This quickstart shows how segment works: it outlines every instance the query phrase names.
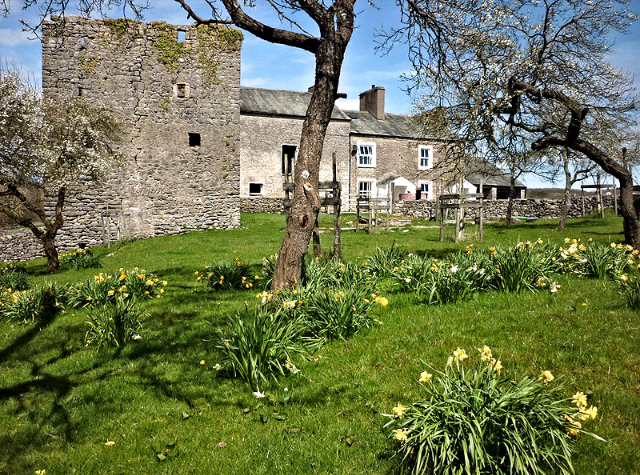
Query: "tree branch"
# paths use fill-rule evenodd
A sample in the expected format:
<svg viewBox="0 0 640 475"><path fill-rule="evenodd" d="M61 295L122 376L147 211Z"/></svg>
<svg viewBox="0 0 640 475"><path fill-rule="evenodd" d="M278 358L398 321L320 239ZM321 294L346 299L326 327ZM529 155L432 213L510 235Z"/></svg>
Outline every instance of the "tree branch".
<svg viewBox="0 0 640 475"><path fill-rule="evenodd" d="M202 24L233 24L242 29L247 31L264 40L270 42L299 48L315 54L320 43L319 39L308 35L287 30L270 27L246 14L237 0L221 0L231 20L211 19L207 19L196 14L187 2L187 0L175 0L188 14L195 22Z"/></svg>

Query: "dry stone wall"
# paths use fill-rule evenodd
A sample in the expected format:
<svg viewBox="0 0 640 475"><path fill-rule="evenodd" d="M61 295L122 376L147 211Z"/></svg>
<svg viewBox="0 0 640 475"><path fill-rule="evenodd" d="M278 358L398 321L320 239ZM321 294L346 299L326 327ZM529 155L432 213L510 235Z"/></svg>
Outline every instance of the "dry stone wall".
<svg viewBox="0 0 640 475"><path fill-rule="evenodd" d="M516 199L514 203L512 215L516 217L534 217L540 219L559 219L562 201L551 199ZM417 218L428 219L436 219L436 201L418 200L416 201L401 201L396 203L396 213ZM484 201L483 214L484 218L490 220L498 220L505 219L508 202L507 200L494 200L492 201ZM572 200L568 215L569 219L583 217L582 198ZM598 208L597 196L585 198L585 214L597 212ZM466 209L465 219L475 219L477 215L477 209ZM605 208L613 209L614 205L612 196L603 199Z"/></svg>
<svg viewBox="0 0 640 475"><path fill-rule="evenodd" d="M239 199L240 157L240 51L242 36L239 31L222 26L175 26L160 22L144 23L125 20L92 20L73 16L45 22L43 29L43 95L78 95L91 102L109 106L122 123L125 133L120 149L125 158L124 166L116 169L100 186L90 186L77 196L68 200L65 209L65 224L58 234L57 242L61 250L75 247L81 243L92 246L114 239L179 233L197 229L238 227L240 222ZM9 260L12 249L28 249L12 239L10 243L0 242L0 259ZM45 209L51 209L51 201L45 199Z"/></svg>

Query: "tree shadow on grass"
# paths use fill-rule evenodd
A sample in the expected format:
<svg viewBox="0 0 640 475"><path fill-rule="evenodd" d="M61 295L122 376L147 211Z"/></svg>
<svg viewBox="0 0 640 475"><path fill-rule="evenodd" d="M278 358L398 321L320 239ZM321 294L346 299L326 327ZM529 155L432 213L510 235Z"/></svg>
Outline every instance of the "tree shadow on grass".
<svg viewBox="0 0 640 475"><path fill-rule="evenodd" d="M11 429L0 434L0 444L4 449L0 455L0 473L23 473L28 470L35 454L45 454L52 450L64 453L66 444L82 440L82 434L91 431L92 424L100 424L92 408L107 407L114 401L104 402L103 393L114 394L116 404L127 406L127 395L118 394L118 389L123 384L120 378L130 373L135 385L141 386L156 399L182 402L189 407L194 407L208 380L196 381L192 374L179 383L162 373L161 362L168 361L173 372L180 371L187 365L199 364L198 352L202 351L203 341L208 338L210 330L197 313L187 311L179 313L180 318L165 318L149 331L145 338L120 349L100 351L88 350L83 348L84 320L75 320L69 315L33 326L0 350L0 367L4 373L0 387L0 402L4 407L0 414ZM163 308L150 306L152 321L156 320ZM185 298L189 297L192 288L184 288ZM132 363L136 369L129 369Z"/></svg>

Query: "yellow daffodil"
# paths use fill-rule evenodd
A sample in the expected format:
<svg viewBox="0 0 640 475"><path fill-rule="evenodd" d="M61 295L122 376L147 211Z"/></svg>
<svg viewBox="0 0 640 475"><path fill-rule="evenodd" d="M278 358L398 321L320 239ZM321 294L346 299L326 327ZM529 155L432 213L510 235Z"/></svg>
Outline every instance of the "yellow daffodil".
<svg viewBox="0 0 640 475"><path fill-rule="evenodd" d="M400 429L396 429L392 432L394 433L394 438L399 441L406 441L409 434L410 433L406 430Z"/></svg>
<svg viewBox="0 0 640 475"><path fill-rule="evenodd" d="M109 446L114 446L115 444L115 442L111 440L108 440L105 444L105 445L111 447Z"/></svg>
<svg viewBox="0 0 640 475"><path fill-rule="evenodd" d="M500 361L495 359L496 358L491 358L490 364L493 370L499 372L503 367Z"/></svg>
<svg viewBox="0 0 640 475"><path fill-rule="evenodd" d="M484 345L482 349L477 349L480 353L481 359L483 361L487 361L491 360L492 356L492 353L490 347L486 345Z"/></svg>
<svg viewBox="0 0 640 475"><path fill-rule="evenodd" d="M544 380L545 384L554 380L554 376L553 375L550 371L546 370L542 372L539 378L540 379Z"/></svg>
<svg viewBox="0 0 640 475"><path fill-rule="evenodd" d="M423 371L420 375L419 381L423 384L427 384L432 378L432 374L427 372L428 371Z"/></svg>
<svg viewBox="0 0 640 475"><path fill-rule="evenodd" d="M587 403L587 396L582 392L578 392L573 396L572 397L572 402L578 406L580 408L586 407Z"/></svg>
<svg viewBox="0 0 640 475"><path fill-rule="evenodd" d="M401 404L402 403L397 403L399 404L393 408L392 411L394 416L398 418L401 418L406 412L408 408L408 407Z"/></svg>
<svg viewBox="0 0 640 475"><path fill-rule="evenodd" d="M453 353L453 355L456 360L461 362L465 360L464 359L468 358L468 354L467 356L466 351L467 350L461 349L458 347Z"/></svg>

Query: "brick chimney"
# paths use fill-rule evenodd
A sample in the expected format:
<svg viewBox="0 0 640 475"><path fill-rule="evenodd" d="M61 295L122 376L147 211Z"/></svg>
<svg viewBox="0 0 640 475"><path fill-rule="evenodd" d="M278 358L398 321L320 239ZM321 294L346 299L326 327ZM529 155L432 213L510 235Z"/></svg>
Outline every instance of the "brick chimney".
<svg viewBox="0 0 640 475"><path fill-rule="evenodd" d="M360 94L360 111L367 111L377 119L380 120L384 120L385 116L384 108L385 98L385 88L372 85L371 89Z"/></svg>

